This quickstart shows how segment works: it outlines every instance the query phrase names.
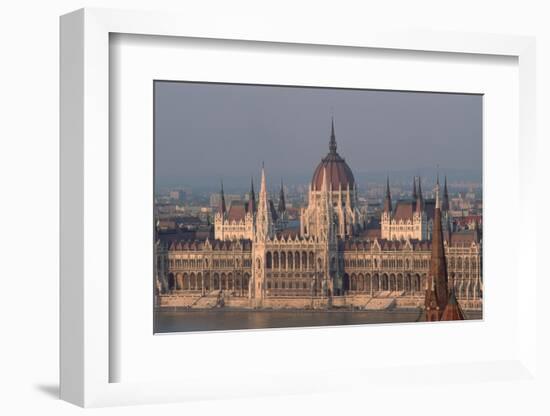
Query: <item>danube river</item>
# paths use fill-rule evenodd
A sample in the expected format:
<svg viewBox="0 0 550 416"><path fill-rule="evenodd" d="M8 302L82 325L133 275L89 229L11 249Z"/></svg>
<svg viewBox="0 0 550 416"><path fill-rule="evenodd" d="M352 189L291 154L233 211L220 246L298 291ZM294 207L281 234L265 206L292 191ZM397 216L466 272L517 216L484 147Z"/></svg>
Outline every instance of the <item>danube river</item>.
<svg viewBox="0 0 550 416"><path fill-rule="evenodd" d="M420 322L424 320L424 311L420 309L398 309L390 311L375 310L371 311L345 311L341 310L319 311L285 310L258 310L254 311L221 309L201 310L180 310L162 309L155 312L155 333L161 333L248 329L325 326L413 322ZM466 313L468 319L481 319L481 311Z"/></svg>

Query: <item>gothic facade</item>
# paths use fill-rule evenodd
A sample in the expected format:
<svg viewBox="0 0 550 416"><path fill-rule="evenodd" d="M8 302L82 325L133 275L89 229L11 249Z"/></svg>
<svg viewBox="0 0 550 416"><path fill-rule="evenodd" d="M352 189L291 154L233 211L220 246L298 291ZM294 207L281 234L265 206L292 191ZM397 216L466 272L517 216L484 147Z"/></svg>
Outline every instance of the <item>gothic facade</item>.
<svg viewBox="0 0 550 416"><path fill-rule="evenodd" d="M357 186L351 168L338 153L333 123L327 153L315 170L308 190L308 205L300 210L300 227L288 228L282 183L277 207L268 194L265 171L262 166L260 190L257 199L252 183L247 203L233 203L226 208L222 185L220 208L214 217L214 238L194 241L168 241L159 236L156 245L156 271L158 292L162 293L195 295L199 299L214 293L222 293L229 297L246 299L250 307L262 307L266 299L287 297L331 299L344 296L362 299L384 298L407 299L423 301L430 284L432 259L434 216L439 201L423 199L420 178L413 180L412 199L392 204L388 181L379 230L368 230L365 210L358 206ZM464 308L481 308L482 289L482 244L479 230L454 231L449 213L446 177L440 208L441 241L448 283ZM436 197L439 198L439 180Z"/></svg>

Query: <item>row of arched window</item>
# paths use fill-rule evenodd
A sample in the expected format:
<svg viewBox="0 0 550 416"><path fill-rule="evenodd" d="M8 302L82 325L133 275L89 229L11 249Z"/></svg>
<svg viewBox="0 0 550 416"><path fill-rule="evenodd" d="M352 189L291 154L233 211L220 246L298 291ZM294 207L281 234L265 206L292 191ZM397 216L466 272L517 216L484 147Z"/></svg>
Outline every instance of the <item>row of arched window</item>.
<svg viewBox="0 0 550 416"><path fill-rule="evenodd" d="M171 269L178 268L209 268L209 259L174 259L164 258L164 266ZM228 259L214 259L211 265L215 268L239 268L241 264L241 259L226 258ZM242 261L242 267L246 268L250 268L252 264L251 259L247 258ZM162 264L162 260L160 256L157 260L157 267L160 268Z"/></svg>
<svg viewBox="0 0 550 416"><path fill-rule="evenodd" d="M169 291L192 290L203 290L203 284L206 291L215 290L233 290L247 292L251 274L247 273L234 275L231 273L212 273L199 274L191 273L169 273L167 277L167 288Z"/></svg>
<svg viewBox="0 0 550 416"><path fill-rule="evenodd" d="M427 274L397 274L370 274L354 273L350 275L344 274L344 284L345 290L350 290L353 292L361 292L372 293L380 291L417 292L427 289ZM456 275L452 274L449 285L454 287L459 298L472 299L477 299L481 297L481 291L479 279L468 278L468 276L460 274Z"/></svg>
<svg viewBox="0 0 550 416"><path fill-rule="evenodd" d="M449 268L453 270L464 270L466 271L471 269L473 271L477 270L477 262L475 257L471 258L465 257L464 258L460 257L456 257L452 256L453 257L449 257Z"/></svg>
<svg viewBox="0 0 550 416"><path fill-rule="evenodd" d="M300 252L284 252L273 251L275 252L268 251L266 254L266 268L269 269L294 270L301 270L310 269L315 267L315 256L313 251L309 252L304 251Z"/></svg>
<svg viewBox="0 0 550 416"><path fill-rule="evenodd" d="M415 259L411 261L410 259L392 258L385 258L387 259L382 259L380 263L382 268L404 268L408 269L411 268L411 264L415 269L425 269L429 267L429 259ZM378 259L352 259L345 259L344 264L346 268L378 268L379 263Z"/></svg>

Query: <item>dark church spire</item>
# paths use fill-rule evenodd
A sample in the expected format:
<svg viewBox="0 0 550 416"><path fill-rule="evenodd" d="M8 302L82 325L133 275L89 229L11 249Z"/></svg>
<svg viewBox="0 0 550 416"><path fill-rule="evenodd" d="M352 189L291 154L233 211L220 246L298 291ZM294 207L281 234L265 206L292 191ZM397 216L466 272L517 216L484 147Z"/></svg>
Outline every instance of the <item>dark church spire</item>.
<svg viewBox="0 0 550 416"><path fill-rule="evenodd" d="M389 180L389 176L387 176L386 191L386 193L384 203L384 212L390 214L391 214L392 206L390 189Z"/></svg>
<svg viewBox="0 0 550 416"><path fill-rule="evenodd" d="M436 195L436 203L434 213L432 236L432 245L429 274L428 279L428 288L426 292L425 304L426 312L426 321L440 320L448 302L448 280L445 253L443 234L441 222L441 210L439 202L439 193L437 190Z"/></svg>
<svg viewBox="0 0 550 416"><path fill-rule="evenodd" d="M220 201L220 205L219 210L222 215L226 213L226 206L224 194L223 184L223 180L221 180L221 184Z"/></svg>
<svg viewBox="0 0 550 416"><path fill-rule="evenodd" d="M443 198L442 207L442 211L445 212L449 210L449 198L447 186L447 178L445 175L444 183Z"/></svg>
<svg viewBox="0 0 550 416"><path fill-rule="evenodd" d="M421 179L419 175L418 180L418 193L416 201L416 212L420 213L423 209L423 200L421 184Z"/></svg>
<svg viewBox="0 0 550 416"><path fill-rule="evenodd" d="M417 177L413 177L413 185L412 196L413 202L416 202L417 198L416 178Z"/></svg>
<svg viewBox="0 0 550 416"><path fill-rule="evenodd" d="M251 185L249 194L248 207L247 211L252 214L254 214L256 210L256 204L254 186L253 182L253 178L251 176Z"/></svg>
<svg viewBox="0 0 550 416"><path fill-rule="evenodd" d="M279 198L278 207L278 212L279 214L283 214L286 210L285 198L284 193L283 181L281 177L281 185Z"/></svg>
<svg viewBox="0 0 550 416"><path fill-rule="evenodd" d="M329 150L331 154L336 154L337 152L337 145L335 135L334 123L334 119L332 116L331 129L331 134L329 144Z"/></svg>

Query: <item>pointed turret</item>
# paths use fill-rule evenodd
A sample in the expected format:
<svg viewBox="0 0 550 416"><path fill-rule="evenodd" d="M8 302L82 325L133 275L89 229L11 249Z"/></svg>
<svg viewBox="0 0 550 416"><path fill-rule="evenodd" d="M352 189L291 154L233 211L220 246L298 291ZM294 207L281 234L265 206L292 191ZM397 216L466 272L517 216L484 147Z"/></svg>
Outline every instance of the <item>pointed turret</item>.
<svg viewBox="0 0 550 416"><path fill-rule="evenodd" d="M265 171L263 164L262 163L261 179L261 183L259 195L259 198L256 216L256 224L257 238L262 240L271 235L272 227L272 222L273 220L271 210L270 203L268 199L266 182Z"/></svg>
<svg viewBox="0 0 550 416"><path fill-rule="evenodd" d="M413 177L413 183L412 198L414 203L416 203L417 197L416 177Z"/></svg>
<svg viewBox="0 0 550 416"><path fill-rule="evenodd" d="M281 177L281 185L279 197L278 208L279 217L282 217L282 213L283 215L286 211L286 206L285 201L284 190L283 181Z"/></svg>
<svg viewBox="0 0 550 416"><path fill-rule="evenodd" d="M448 301L448 280L441 218L441 211L439 199L439 187L436 185L436 202L434 211L434 215L432 235L432 246L430 264L430 270L428 278L428 288L426 292L426 299L425 303L426 309L426 320L440 320Z"/></svg>
<svg viewBox="0 0 550 416"><path fill-rule="evenodd" d="M337 152L337 146L335 136L334 122L334 118L332 118L331 127L331 134L329 144L329 148L330 154L336 154Z"/></svg>
<svg viewBox="0 0 550 416"><path fill-rule="evenodd" d="M421 184L421 179L422 178L418 177L418 193L416 201L416 212L420 213L421 212L423 211L423 198Z"/></svg>
<svg viewBox="0 0 550 416"><path fill-rule="evenodd" d="M220 214L224 215L226 212L226 206L224 192L223 184L223 180L222 179L221 184L220 201L219 210Z"/></svg>
<svg viewBox="0 0 550 416"><path fill-rule="evenodd" d="M392 206L390 189L389 180L389 175L387 178L386 191L386 193L384 203L384 212L388 214L388 215L391 214Z"/></svg>
<svg viewBox="0 0 550 416"><path fill-rule="evenodd" d="M443 196L442 207L442 211L445 212L449 211L449 198L447 186L447 178L445 175L444 184Z"/></svg>
<svg viewBox="0 0 550 416"><path fill-rule="evenodd" d="M440 193L439 175L437 175L435 190L435 208L441 210Z"/></svg>
<svg viewBox="0 0 550 416"><path fill-rule="evenodd" d="M247 211L252 214L254 214L256 210L256 204L255 193L254 189L253 178L251 178L251 185L249 193L249 197Z"/></svg>

